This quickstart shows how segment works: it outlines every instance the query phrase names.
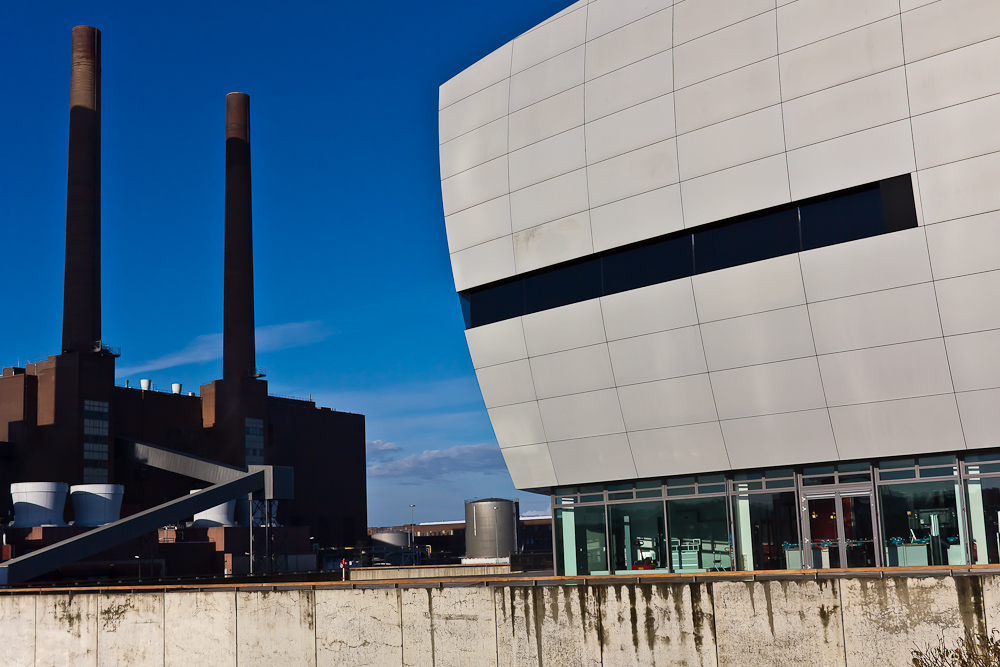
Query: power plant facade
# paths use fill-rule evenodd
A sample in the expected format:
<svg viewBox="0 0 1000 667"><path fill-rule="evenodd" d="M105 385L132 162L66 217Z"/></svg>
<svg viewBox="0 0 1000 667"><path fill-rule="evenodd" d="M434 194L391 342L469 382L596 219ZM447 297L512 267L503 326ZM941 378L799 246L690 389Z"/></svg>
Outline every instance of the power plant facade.
<svg viewBox="0 0 1000 667"><path fill-rule="evenodd" d="M839 567L1000 563L1000 128L1000 8L987 0L849 0L679 1L581 0L493 52L440 87L439 103L441 185L450 256L474 369L514 486L552 496L558 575L648 570L681 572Z"/></svg>
<svg viewBox="0 0 1000 667"><path fill-rule="evenodd" d="M7 485L28 482L59 483L65 501L66 485L97 485L74 506L94 509L117 492L122 514L127 516L189 493L196 481L116 456L116 450L133 443L147 443L238 469L263 464L294 467L294 499L280 501L275 518L300 545L295 549L306 554L319 547L351 547L366 535L367 519L363 415L338 412L301 400L270 396L255 359L249 96L231 92L226 99L225 257L223 378L201 387L201 395L159 392L115 384L115 361L119 353L102 339L100 266L101 212L101 128L101 31L82 25L73 29L66 232L65 281L62 348L59 354L21 368L5 368L0 379L0 484ZM10 516L10 498L0 495L0 515ZM245 544L229 556L243 557ZM77 516L76 525L96 525Z"/></svg>

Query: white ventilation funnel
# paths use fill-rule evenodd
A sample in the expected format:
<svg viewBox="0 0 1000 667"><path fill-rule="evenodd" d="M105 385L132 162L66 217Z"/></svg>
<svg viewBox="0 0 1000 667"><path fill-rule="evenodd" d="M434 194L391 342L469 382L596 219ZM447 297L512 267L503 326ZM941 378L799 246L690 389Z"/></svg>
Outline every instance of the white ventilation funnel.
<svg viewBox="0 0 1000 667"><path fill-rule="evenodd" d="M151 386L151 380L149 379L141 379L140 382L141 389L144 391L150 390Z"/></svg>
<svg viewBox="0 0 1000 667"><path fill-rule="evenodd" d="M182 392L182 384L180 383L172 383L172 393L175 394L181 394Z"/></svg>
<svg viewBox="0 0 1000 667"><path fill-rule="evenodd" d="M55 482L24 482L11 484L11 494L14 506L15 517L10 526L19 528L49 526L65 526L63 516L68 488L67 483Z"/></svg>
<svg viewBox="0 0 1000 667"><path fill-rule="evenodd" d="M198 513L194 515L193 519L192 527L206 527L229 526L235 526L234 516L236 500L234 499ZM190 490L190 493L196 493L203 489Z"/></svg>
<svg viewBox="0 0 1000 667"><path fill-rule="evenodd" d="M98 526L117 521L120 515L124 486L115 484L85 484L70 486L70 495L74 511L75 519L73 523L76 526Z"/></svg>

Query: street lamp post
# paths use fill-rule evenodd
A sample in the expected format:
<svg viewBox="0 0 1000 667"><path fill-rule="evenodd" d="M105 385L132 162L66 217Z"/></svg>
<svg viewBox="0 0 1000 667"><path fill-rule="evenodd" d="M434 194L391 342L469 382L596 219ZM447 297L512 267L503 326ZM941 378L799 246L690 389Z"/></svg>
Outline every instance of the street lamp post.
<svg viewBox="0 0 1000 667"><path fill-rule="evenodd" d="M410 543L411 549L414 544L414 511L415 505L411 503L409 506L411 510L410 538Z"/></svg>

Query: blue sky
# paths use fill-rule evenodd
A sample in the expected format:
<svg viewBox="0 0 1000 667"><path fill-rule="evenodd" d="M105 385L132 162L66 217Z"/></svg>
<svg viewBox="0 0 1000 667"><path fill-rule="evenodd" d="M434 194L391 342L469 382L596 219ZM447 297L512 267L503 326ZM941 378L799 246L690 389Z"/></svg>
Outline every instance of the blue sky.
<svg viewBox="0 0 1000 667"><path fill-rule="evenodd" d="M162 390L179 381L188 391L221 376L224 143L225 93L238 90L251 95L258 365L267 368L271 393L313 398L322 405L367 415L369 522L374 526L408 521L414 503L417 521L461 518L463 498L491 495L519 496L523 511L547 510L548 498L515 491L504 468L471 365L449 265L442 213L437 147L437 89L440 84L505 42L570 4L570 0L512 0L502 3L438 0L429 3L95 2L1 2L0 91L0 365L24 364L60 351L71 27L85 23L102 29L103 66L102 247L103 338L121 349L119 380L149 377Z"/></svg>

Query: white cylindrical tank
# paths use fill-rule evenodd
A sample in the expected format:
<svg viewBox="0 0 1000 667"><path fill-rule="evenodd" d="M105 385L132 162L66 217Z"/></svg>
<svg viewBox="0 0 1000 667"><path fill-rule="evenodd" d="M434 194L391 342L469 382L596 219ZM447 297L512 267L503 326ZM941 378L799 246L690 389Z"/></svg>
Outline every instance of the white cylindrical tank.
<svg viewBox="0 0 1000 667"><path fill-rule="evenodd" d="M181 394L182 392L182 384L180 383L172 383L172 393L175 394Z"/></svg>
<svg viewBox="0 0 1000 667"><path fill-rule="evenodd" d="M236 504L236 500L234 499L195 514L193 520L192 527L198 527L235 526L234 516ZM203 489L190 490L190 493L196 493Z"/></svg>
<svg viewBox="0 0 1000 667"><path fill-rule="evenodd" d="M70 487L70 496L74 511L74 526L100 526L119 520L120 516L124 486L115 484L83 484Z"/></svg>
<svg viewBox="0 0 1000 667"><path fill-rule="evenodd" d="M151 380L149 379L141 379L140 382L140 386L143 391L145 391L150 390L151 386Z"/></svg>
<svg viewBox="0 0 1000 667"><path fill-rule="evenodd" d="M46 526L66 526L63 517L68 488L68 484L60 482L22 482L11 484L11 494L14 506L15 517L10 526L20 528Z"/></svg>

